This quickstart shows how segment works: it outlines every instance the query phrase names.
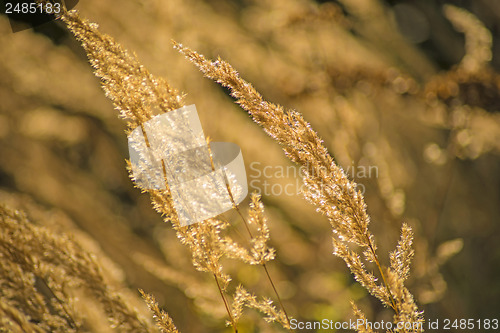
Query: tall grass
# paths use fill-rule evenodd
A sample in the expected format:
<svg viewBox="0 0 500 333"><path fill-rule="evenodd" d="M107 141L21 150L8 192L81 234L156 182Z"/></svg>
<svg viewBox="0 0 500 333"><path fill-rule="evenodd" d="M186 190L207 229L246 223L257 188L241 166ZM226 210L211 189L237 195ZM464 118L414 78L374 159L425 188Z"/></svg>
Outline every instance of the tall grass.
<svg viewBox="0 0 500 333"><path fill-rule="evenodd" d="M399 332L423 332L424 316L406 283L412 275L410 268L415 252L414 230L409 223L401 223L398 192L391 181L387 167L380 180L381 200L387 203L386 209L389 222L399 226L399 240L392 251L381 251L396 242L396 238L376 237L370 229L375 226L380 233L391 224L379 218L372 222L364 196L357 183L344 172L337 157L331 155L324 140L320 137L323 127L316 131L300 112L269 102L227 62L220 58L214 61L174 41L174 47L179 51L206 76L229 90L236 102L282 149L288 159L300 167L302 180L305 185L304 197L330 224L321 225L321 231L332 235L333 254L343 260L359 285L389 310L392 323L407 323L412 329L402 328ZM0 328L7 331L60 332L101 331L85 317L95 317L99 323L113 330L124 332L178 332L173 319L159 306L155 292L140 292L157 326L142 316L147 312L133 309L138 306L136 296L118 292L126 288L106 271L106 262L102 262L77 241L38 225L21 213L5 207L0 210L0 281L2 288L0 304ZM273 329L292 330L291 318L303 318L290 301L282 301L280 283L283 276L273 269L280 261L280 251L275 248L277 238L273 233L273 207L264 202L257 193L251 195L247 215L245 207L233 206L238 218L230 223L227 214L188 226L180 226L168 186L166 191L147 190L152 206L174 230L177 239L188 250L194 269L204 273L212 280L210 284L201 284L194 273L174 264L166 266L145 253L136 253L134 261L158 278L174 283L209 312L212 305L204 301L218 297L218 306L223 307L226 322L233 332L246 332L245 317L254 318L245 308L258 310L264 323L275 322ZM159 114L171 111L185 105L186 96L163 79L152 74L141 63L136 56L75 11L62 13L60 18L82 46L107 98L111 101L125 123L127 133ZM416 79L399 73L393 82L388 74L366 69L359 71L360 80L390 86L401 95L407 94L430 104L459 98L476 103L466 86L474 82L490 88L499 81L496 74L488 74L488 62L491 57L491 37L486 29L469 14L452 7L445 7L446 14L458 29L465 31L467 39L467 55L458 67L442 76L435 76L420 91ZM465 136L472 130L465 121L452 123L455 140L449 147L451 157L477 157L481 150L467 145ZM234 261L241 272L254 265L269 284L267 289L245 284L234 268ZM433 264L433 277L440 276L436 268L462 247L462 240L455 240L442 246L443 254ZM425 156L438 166L446 162L445 153L429 145ZM353 315L366 321L372 313L366 314L352 301ZM347 26L351 23L333 6L328 12ZM494 143L484 139L484 149L496 149ZM349 107L338 98L335 105L348 111ZM360 332L373 331L364 327L357 327ZM480 105L485 108L492 106L487 101ZM339 118L349 119L339 111ZM220 316L214 316L215 320L223 321ZM368 154L376 161L376 154ZM297 20L308 20L305 15ZM346 83L332 82L341 86Z"/></svg>

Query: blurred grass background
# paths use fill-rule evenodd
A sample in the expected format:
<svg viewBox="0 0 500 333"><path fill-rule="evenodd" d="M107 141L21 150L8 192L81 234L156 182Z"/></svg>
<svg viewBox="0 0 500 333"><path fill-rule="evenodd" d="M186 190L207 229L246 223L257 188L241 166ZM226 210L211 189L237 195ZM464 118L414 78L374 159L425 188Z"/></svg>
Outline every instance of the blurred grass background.
<svg viewBox="0 0 500 333"><path fill-rule="evenodd" d="M187 93L187 104L196 104L205 133L215 141L236 142L242 149L249 179L260 185L266 181L277 190L297 181L291 171L282 178L278 171L291 166L279 147L259 129L219 86L206 79L171 47L171 38L213 58L219 55L230 63L269 100L300 111L315 128L338 163L350 171L376 166L378 175L353 177L366 187L365 197L382 259L395 247L401 223L406 220L416 231L416 255L408 288L413 292L426 318L494 318L500 308L500 249L498 242L500 214L500 80L496 74L500 66L500 3L493 0L469 1L389 1L343 0L338 2L301 0L109 1L85 0L76 5L81 15L100 25L100 29L134 52L153 74L166 77L172 85ZM103 94L81 48L59 21L12 34L6 16L0 16L0 202L28 211L29 215L59 232L72 234L100 257L110 272L129 288L123 291L136 298L138 287L154 294L182 332L223 332L225 313L212 280L192 268L188 251L180 245L170 227L152 210L149 199L131 184L125 169L128 153L125 126ZM343 262L332 255L330 225L299 195L263 195L271 230L271 242L279 256L269 267L290 315L303 320L323 319L342 320L351 317L349 300L355 299L373 321L390 319L391 312L383 308L354 282ZM474 12L493 35L491 65L472 78L453 74L465 53L465 35L455 31L440 9L447 2ZM228 271L252 290L273 296L261 270L227 262ZM251 314L245 318L240 331L272 332L280 330ZM258 174L266 166L272 166L270 179ZM224 214L238 227L237 215L231 212Z"/></svg>

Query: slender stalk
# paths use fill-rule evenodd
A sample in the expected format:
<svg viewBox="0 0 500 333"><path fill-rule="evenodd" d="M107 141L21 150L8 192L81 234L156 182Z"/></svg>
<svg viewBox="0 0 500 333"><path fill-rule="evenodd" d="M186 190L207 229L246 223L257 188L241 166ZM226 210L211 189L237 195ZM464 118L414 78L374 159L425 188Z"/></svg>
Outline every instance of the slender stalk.
<svg viewBox="0 0 500 333"><path fill-rule="evenodd" d="M44 278L38 275L35 275L39 282L43 284L43 286L50 295L51 297L55 298L60 305L62 309L66 316L66 320L68 324L78 332L79 332L79 328L75 321L72 317L67 310L64 302L60 299L57 296L51 288Z"/></svg>
<svg viewBox="0 0 500 333"><path fill-rule="evenodd" d="M223 292L216 274L214 272L213 275L215 280L226 310L235 333L238 333L237 327L233 317L229 308L229 306ZM142 133L145 139L146 145L149 149L151 147L150 144L147 134L144 127L143 123L140 123L140 128L141 126ZM161 160L162 164L162 169L166 187L168 190L168 183L167 179L166 166L164 161L163 159ZM211 157L211 153L210 155L210 159ZM212 164L213 166L213 161Z"/></svg>
<svg viewBox="0 0 500 333"><path fill-rule="evenodd" d="M281 307L282 308L286 318L289 325L289 326L291 325L289 317L285 308L280 297L276 288L272 280L269 272L265 263L262 263L263 266L269 281L275 293L279 303ZM292 329L290 328L288 329L292 331Z"/></svg>
<svg viewBox="0 0 500 333"><path fill-rule="evenodd" d="M253 235L249 227L248 223L234 200L234 197L229 185L226 181L226 187L231 201L234 209L235 209L243 221L247 231L251 239L253 239ZM291 325L289 317L284 306L277 290L273 282L265 263L262 263L268 279L275 293L279 303L284 313L288 323L288 325ZM207 138L207 145L210 157L211 166L213 171L215 171L215 166L213 161L213 157L209 142Z"/></svg>
<svg viewBox="0 0 500 333"><path fill-rule="evenodd" d="M266 273L269 282L273 290L282 309L289 325L291 325L289 317L280 297L278 292L275 286L268 270L265 261L262 265ZM235 205L234 207L239 214L248 230L251 239L253 239L253 237L250 231L248 224L246 220L243 216L238 206ZM231 193L230 196L232 197Z"/></svg>
<svg viewBox="0 0 500 333"><path fill-rule="evenodd" d="M235 208L237 212L244 222L246 229L249 234L252 240L253 236L245 219L241 212L238 208L235 201L234 200L234 196L233 196L229 185L228 182L225 183L233 208ZM214 164L212 151L210 145L210 140L211 139L207 138L207 146L209 154L212 170L213 171L215 171L215 164Z"/></svg>
<svg viewBox="0 0 500 333"><path fill-rule="evenodd" d="M253 239L253 235L246 220L236 204L236 203L234 200L234 198L229 186L230 185L226 183L226 187L231 201L234 209L235 209L243 221L247 231L251 239Z"/></svg>
<svg viewBox="0 0 500 333"><path fill-rule="evenodd" d="M235 333L238 333L237 327L233 317L229 308L229 306L225 297L222 289L219 282L217 277L216 274L213 274L220 293L222 299L224 303L226 310L231 322L231 324L233 328Z"/></svg>
<svg viewBox="0 0 500 333"><path fill-rule="evenodd" d="M388 293L390 300L392 304L391 306L397 315L399 315L399 311L397 307L391 291L387 282L377 255L373 245L371 239L365 230L363 233L366 239L367 244L375 260L375 263L377 267L382 278L383 283ZM359 215L355 214L355 220L359 227L361 228L361 226L358 220L358 216Z"/></svg>
<svg viewBox="0 0 500 333"><path fill-rule="evenodd" d="M359 216L355 213L354 215L357 226L362 230L363 230L363 234L366 240L366 242L375 260L375 263L377 267L382 278L383 283L388 293L390 300L392 304L391 306L397 315L399 315L399 311L397 307L391 291L388 284L382 269L382 267L380 263L371 239L367 233L367 231L362 229L359 220ZM354 208L353 211L355 211Z"/></svg>
<svg viewBox="0 0 500 333"><path fill-rule="evenodd" d="M396 315L399 315L399 311L397 307L394 299L387 282L381 266L375 251L368 236L366 236L370 250L372 253L374 257L376 265L379 271L383 281L385 287L389 295L392 305L393 310L395 311Z"/></svg>

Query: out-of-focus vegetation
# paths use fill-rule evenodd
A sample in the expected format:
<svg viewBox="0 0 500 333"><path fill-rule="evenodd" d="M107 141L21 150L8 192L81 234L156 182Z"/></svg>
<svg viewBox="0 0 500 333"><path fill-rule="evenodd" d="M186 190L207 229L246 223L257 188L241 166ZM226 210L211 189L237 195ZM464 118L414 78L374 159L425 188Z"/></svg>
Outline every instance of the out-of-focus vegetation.
<svg viewBox="0 0 500 333"><path fill-rule="evenodd" d="M269 100L300 110L324 140L330 152L351 177L366 188L365 195L381 254L394 249L403 220L415 228L415 258L408 286L427 318L493 318L500 306L498 232L500 189L499 167L500 139L500 80L497 71L500 66L499 37L500 5L494 1L459 2L479 19L433 2L344 0L339 2L288 1L109 1L85 0L77 5L82 15L100 24L100 28L136 54L149 70L188 94L186 100L197 105L205 133L217 141L236 142L243 150L250 190L261 189L271 230L271 242L279 257L269 267L289 314L302 320L340 320L352 317L349 300L354 299L373 321L390 319L390 311L381 307L354 282L344 264L333 256L329 223L298 195L298 174L280 150L217 85L206 79L170 46L172 38L211 57L223 56ZM12 34L7 19L0 15L0 202L25 211L31 219L59 233L71 234L87 250L94 253L129 301L147 314L136 290L140 288L155 295L160 305L167 309L181 332L215 332L224 330L225 310L211 279L193 269L188 251L178 243L175 234L150 207L149 199L132 186L124 166L128 153L125 126L103 94L81 47L59 22ZM231 275L257 291L273 295L261 270L227 261ZM277 332L280 328L264 322L255 313L242 318L241 331ZM82 295L80 305L89 323L100 316L90 310ZM231 212L224 217L238 225L237 213ZM288 183L294 188L291 195L282 192ZM377 172L362 173L373 166ZM88 324L96 332L105 330Z"/></svg>

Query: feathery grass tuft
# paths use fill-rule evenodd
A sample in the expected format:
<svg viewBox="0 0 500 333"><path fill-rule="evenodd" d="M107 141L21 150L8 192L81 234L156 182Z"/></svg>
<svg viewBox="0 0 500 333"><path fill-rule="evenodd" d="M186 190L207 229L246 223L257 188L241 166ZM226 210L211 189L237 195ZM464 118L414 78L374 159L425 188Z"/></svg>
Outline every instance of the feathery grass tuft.
<svg viewBox="0 0 500 333"><path fill-rule="evenodd" d="M301 166L302 176L306 189L304 193L305 198L317 207L318 211L326 215L329 220L335 235L333 239L335 254L344 260L358 282L385 305L392 308L395 313L395 323L403 318L417 323L424 319L418 310L409 291L404 287L403 279L386 279L387 275L394 277L394 273L389 270L385 271L376 253L376 246L373 235L368 230L370 219L366 211L366 205L361 191L357 190L357 184L350 180L329 154L318 135L297 111L289 110L264 100L251 84L243 80L232 66L221 59L211 61L194 51L174 41L174 47L202 71L205 76L230 89L230 93L241 107L250 114L253 120L263 128L265 132L281 145L287 157ZM411 240L411 232L408 226L403 228L403 240L396 252L405 261L403 267L397 269L400 274L408 274ZM349 248L353 245L361 247L368 261L375 263L383 284L377 284L377 280L373 274L367 271L358 254Z"/></svg>
<svg viewBox="0 0 500 333"><path fill-rule="evenodd" d="M158 304L153 296L144 292L143 290L139 290L142 296L146 302L150 310L153 314L155 320L162 333L178 333L178 331L169 315L159 308Z"/></svg>
<svg viewBox="0 0 500 333"><path fill-rule="evenodd" d="M111 37L99 32L97 25L80 18L76 11L70 11L63 14L61 18L75 36L82 44L94 69L94 74L101 79L103 89L127 123L129 131L139 127L143 128L143 124L154 116L153 110L160 112L168 112L184 105L184 97L164 80L155 77L141 65L136 56L124 49ZM237 332L236 324L232 316L226 294L229 282L233 279L224 270L220 260L224 257L237 258L245 262L258 263L264 265L265 272L282 307L281 301L264 262L274 259L274 251L268 248L266 243L269 238L269 232L263 214L263 205L255 197L251 209L250 221L256 223L259 234L252 242L251 255L247 252L227 235L222 238L221 233L230 225L221 219L213 218L188 226L181 226L175 211L167 182L165 190L142 190L150 194L153 206L174 228L181 243L187 246L191 252L193 265L198 271L207 272L213 276L233 328ZM232 198L232 194L228 190L228 195ZM130 173L131 169L129 162L128 167Z"/></svg>
<svg viewBox="0 0 500 333"><path fill-rule="evenodd" d="M107 285L101 273L101 269L92 256L73 240L65 236L55 234L47 229L34 224L22 213L0 205L0 285L1 289L0 300L2 315L0 321L3 326L11 327L12 331L37 332L78 332L83 324L83 320L73 307L75 300L70 291L81 288L101 305L110 326L122 332L150 332L153 328L141 319L136 312L127 305L120 296Z"/></svg>

